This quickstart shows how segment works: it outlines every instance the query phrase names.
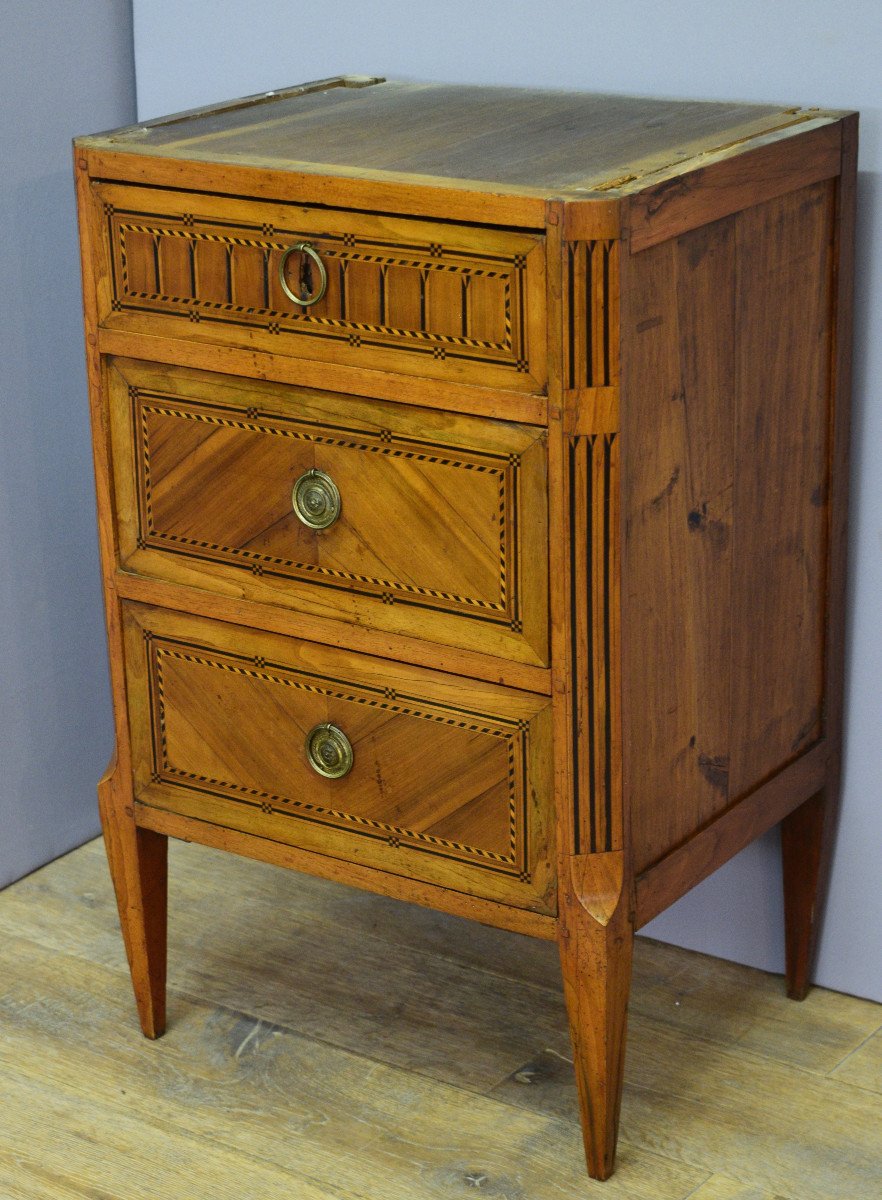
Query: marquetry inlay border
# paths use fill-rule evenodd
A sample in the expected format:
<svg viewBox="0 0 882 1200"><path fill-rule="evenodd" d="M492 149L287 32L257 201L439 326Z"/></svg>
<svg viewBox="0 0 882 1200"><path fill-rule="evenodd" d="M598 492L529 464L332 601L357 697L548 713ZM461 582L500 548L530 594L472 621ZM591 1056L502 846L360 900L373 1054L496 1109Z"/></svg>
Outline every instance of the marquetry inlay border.
<svg viewBox="0 0 882 1200"><path fill-rule="evenodd" d="M151 718L152 782L204 793L292 819L341 828L393 846L460 861L529 882L530 819L528 801L529 721L522 719L511 719L435 702L393 688L360 684L257 657L219 651L199 643L169 638L144 630ZM239 674L270 685L306 691L329 699L364 705L401 716L445 724L504 741L507 755L509 849L506 855L420 831L334 809L296 797L283 796L237 784L234 780L214 779L184 771L169 761L163 664L167 659ZM345 783L339 794L345 796Z"/></svg>
<svg viewBox="0 0 882 1200"><path fill-rule="evenodd" d="M280 256L302 237L302 230L185 214L179 215L117 208L107 202L104 207L110 252L112 310L154 313L186 319L261 328L272 334L306 335L345 343L353 348L366 347L405 351L440 359L460 359L511 368L515 373L530 374L526 305L526 254L504 255L452 249L437 243L403 242L371 235L321 233L309 239L316 241L329 269L337 272L338 313L278 307L271 302ZM481 278L500 282L503 339L495 341L473 336L469 288ZM459 277L459 333L427 326L427 295L433 275L441 273ZM405 268L418 274L420 324L402 329L386 322L385 313L394 300L395 268ZM371 291L379 297L380 321L372 324L349 316L351 286L347 271L353 263L375 268ZM188 295L173 294L163 287L160 242L164 238L184 240L188 250L190 286ZM256 250L261 258L263 304L236 303L234 255L236 248ZM200 295L200 246L221 246L226 254L226 299L210 299ZM127 236L136 233L152 240L154 287L148 290L132 287Z"/></svg>
<svg viewBox="0 0 882 1200"><path fill-rule="evenodd" d="M259 414L255 408L222 408L193 399L184 402L173 394L130 387L133 427L136 434L136 478L139 520L138 549L152 548L248 570L255 574L307 581L316 585L378 597L386 604L404 604L442 612L454 612L522 632L519 541L520 455L475 451L392 432L311 421L306 418ZM415 460L495 477L498 482L498 599L491 599L445 592L397 580L356 574L315 564L280 558L249 549L225 546L161 530L155 525L149 422L151 414L344 448L355 452Z"/></svg>

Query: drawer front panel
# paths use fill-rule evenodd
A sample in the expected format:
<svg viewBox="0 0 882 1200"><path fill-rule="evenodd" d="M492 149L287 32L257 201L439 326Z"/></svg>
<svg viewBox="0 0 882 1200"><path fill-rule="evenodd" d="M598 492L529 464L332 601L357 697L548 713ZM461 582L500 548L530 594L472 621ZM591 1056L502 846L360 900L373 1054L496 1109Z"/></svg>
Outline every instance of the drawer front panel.
<svg viewBox="0 0 882 1200"><path fill-rule="evenodd" d="M547 662L545 542L545 440L541 429L463 417L201 373L117 360L110 369L110 394L115 451L121 563L126 569L339 617L539 664ZM340 513L327 528L314 529L296 513L291 499L296 483L313 470L321 472L324 488L336 489Z"/></svg>
<svg viewBox="0 0 882 1200"><path fill-rule="evenodd" d="M549 884L550 750L550 701L541 697L139 605L125 606L126 663L137 800L143 803L469 893L545 912ZM352 769L342 778L324 779L309 763L305 742L311 729L328 722L343 731L352 748Z"/></svg>
<svg viewBox="0 0 882 1200"><path fill-rule="evenodd" d="M105 275L99 320L108 327L221 343L391 372L400 372L528 392L542 391L546 380L544 329L544 240L543 235L278 204L99 182L94 187L104 234ZM286 295L278 274L287 250L305 241L318 253L327 275L325 295L311 307L300 307ZM285 281L296 295L313 296L321 281L317 264L295 252L285 264Z"/></svg>

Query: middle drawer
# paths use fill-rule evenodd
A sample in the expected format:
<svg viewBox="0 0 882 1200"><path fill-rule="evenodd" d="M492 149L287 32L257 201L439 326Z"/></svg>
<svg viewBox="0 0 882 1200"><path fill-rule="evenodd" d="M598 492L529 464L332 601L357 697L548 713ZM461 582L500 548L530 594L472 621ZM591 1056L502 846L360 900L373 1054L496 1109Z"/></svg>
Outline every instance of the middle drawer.
<svg viewBox="0 0 882 1200"><path fill-rule="evenodd" d="M108 393L114 457L120 565L127 571L277 605L542 666L548 664L546 446L544 430L535 427L117 358L108 365Z"/></svg>

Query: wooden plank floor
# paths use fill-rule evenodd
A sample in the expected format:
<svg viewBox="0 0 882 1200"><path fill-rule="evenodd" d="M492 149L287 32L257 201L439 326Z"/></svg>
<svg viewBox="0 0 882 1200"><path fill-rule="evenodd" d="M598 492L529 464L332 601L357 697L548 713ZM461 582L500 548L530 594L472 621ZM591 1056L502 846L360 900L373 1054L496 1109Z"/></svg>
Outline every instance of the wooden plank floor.
<svg viewBox="0 0 882 1200"><path fill-rule="evenodd" d="M801 1005L787 1001L776 977L641 939L638 943L618 1172L608 1184L592 1184L584 1174L556 947L197 847L172 843L169 1032L153 1044L139 1034L102 846L95 841L0 893L0 1196L5 1200L441 1200L478 1194L503 1200L557 1200L592 1195L620 1200L877 1200L882 1196L882 1006L818 989Z"/></svg>

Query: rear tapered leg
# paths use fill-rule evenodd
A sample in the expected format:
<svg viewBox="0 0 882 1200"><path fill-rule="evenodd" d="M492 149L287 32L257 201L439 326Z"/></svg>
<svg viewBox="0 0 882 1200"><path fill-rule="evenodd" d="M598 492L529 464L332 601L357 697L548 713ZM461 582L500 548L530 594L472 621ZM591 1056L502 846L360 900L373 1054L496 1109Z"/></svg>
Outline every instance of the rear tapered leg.
<svg viewBox="0 0 882 1200"><path fill-rule="evenodd" d="M784 900L786 969L787 993L792 999L804 999L810 987L829 877L838 805L838 781L830 781L825 788L795 810L782 822L781 830Z"/></svg>
<svg viewBox="0 0 882 1200"><path fill-rule="evenodd" d="M566 1001L572 1041L584 1143L589 1174L600 1181L608 1178L613 1171L621 1105L627 1017L633 947L633 917L623 884L621 852L573 857L560 883L559 941Z"/></svg>
<svg viewBox="0 0 882 1200"><path fill-rule="evenodd" d="M99 807L108 860L117 900L120 920L141 1026L146 1038L159 1038L165 1030L166 1011L167 907L167 837L135 826L130 785L114 760L98 786Z"/></svg>

